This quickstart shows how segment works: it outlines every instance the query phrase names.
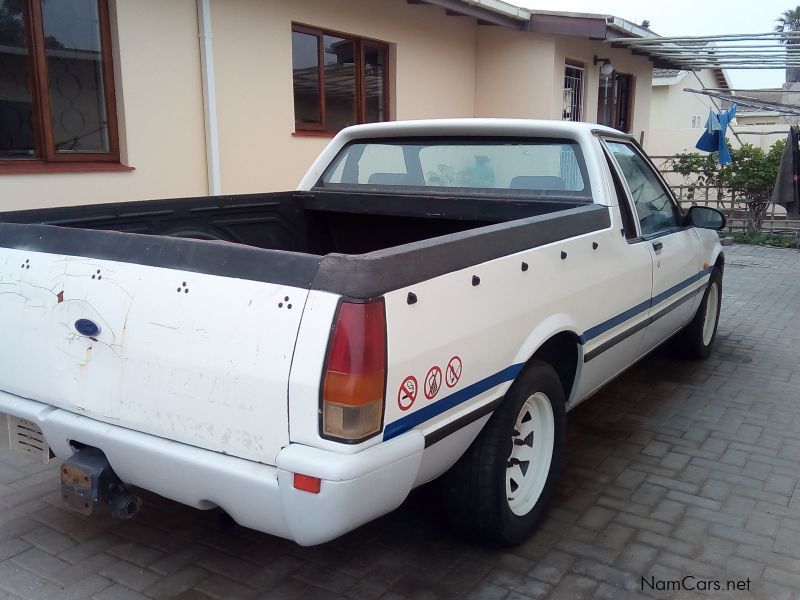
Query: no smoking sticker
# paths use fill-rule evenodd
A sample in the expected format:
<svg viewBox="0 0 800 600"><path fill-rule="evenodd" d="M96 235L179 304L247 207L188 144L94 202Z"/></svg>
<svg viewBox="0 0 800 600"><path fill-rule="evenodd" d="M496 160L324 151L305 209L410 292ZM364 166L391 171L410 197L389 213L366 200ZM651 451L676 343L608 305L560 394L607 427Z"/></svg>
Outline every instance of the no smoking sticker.
<svg viewBox="0 0 800 600"><path fill-rule="evenodd" d="M424 385L424 392L427 399L433 399L438 393L441 388L442 380L442 370L437 366L433 366L428 372L425 378Z"/></svg>
<svg viewBox="0 0 800 600"><path fill-rule="evenodd" d="M463 363L459 356L453 356L448 363L445 373L445 382L448 387L452 388L457 384L461 376L463 368Z"/></svg>
<svg viewBox="0 0 800 600"><path fill-rule="evenodd" d="M418 393L418 382L414 376L408 376L403 381L399 389L397 402L400 409L404 411L408 410L413 405Z"/></svg>

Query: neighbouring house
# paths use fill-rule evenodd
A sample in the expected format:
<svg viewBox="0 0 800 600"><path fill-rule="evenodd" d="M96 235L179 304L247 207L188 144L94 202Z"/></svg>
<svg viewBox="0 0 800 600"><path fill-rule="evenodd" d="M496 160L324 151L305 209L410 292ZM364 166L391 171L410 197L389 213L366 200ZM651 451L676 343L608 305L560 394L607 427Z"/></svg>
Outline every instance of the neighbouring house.
<svg viewBox="0 0 800 600"><path fill-rule="evenodd" d="M651 120L651 61L602 40L616 37L652 37L653 33L613 16L523 10L499 0L186 0L58 0L0 0L0 210L211 194L233 194L292 188L331 135L346 125L395 119L474 117L556 118L601 122L642 137Z"/></svg>
<svg viewBox="0 0 800 600"><path fill-rule="evenodd" d="M652 155L665 156L693 149L706 125L710 109L718 112L724 106L721 102L708 96L685 91L686 88L702 90L706 89L729 92L732 86L724 69L704 69L697 71L658 68L654 68L652 76L652 90L649 128L644 137L643 144Z"/></svg>
<svg viewBox="0 0 800 600"><path fill-rule="evenodd" d="M686 88L710 90L721 93L732 99L741 98L737 105L736 117L728 133L728 141L736 148L742 143L749 143L767 149L778 139L784 139L788 133L789 125L800 122L800 117L786 114L761 103L774 103L792 105L796 108L800 103L800 85L771 89L733 89L724 69L705 69L694 71L654 68L652 79L653 88L650 115L650 128L644 135L643 144L652 156L670 156L680 152L694 151L695 145L706 125L709 110L729 109L730 101L685 91ZM749 105L749 101L755 101L756 105Z"/></svg>
<svg viewBox="0 0 800 600"><path fill-rule="evenodd" d="M800 108L800 84L796 83L792 84L786 83L783 88L750 90L739 90L735 95L747 100L755 100L754 105L750 106L740 104L737 110L736 129L744 140L767 149L776 141L780 139L787 139L790 125L796 125L800 123L800 115L787 113L780 105L789 105L795 114Z"/></svg>

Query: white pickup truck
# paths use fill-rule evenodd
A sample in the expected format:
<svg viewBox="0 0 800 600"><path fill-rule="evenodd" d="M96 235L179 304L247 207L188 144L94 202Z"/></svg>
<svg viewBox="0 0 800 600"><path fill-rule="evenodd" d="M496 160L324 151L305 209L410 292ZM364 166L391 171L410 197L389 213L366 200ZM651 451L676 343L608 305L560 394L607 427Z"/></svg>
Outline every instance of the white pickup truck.
<svg viewBox="0 0 800 600"><path fill-rule="evenodd" d="M473 119L389 123L352 127L336 135L293 192L100 205L0 213L0 411L8 414L12 446L44 458L59 457L64 501L84 514L110 503L113 513L128 518L139 509L132 485L201 509L220 507L242 525L310 545L328 541L398 507L413 488L440 477L448 516L465 531L494 542L519 543L537 526L552 498L564 454L566 412L670 337L688 358L705 359L715 342L724 260L716 231L725 225L721 212L696 205L684 213L635 140L609 128L577 123Z"/></svg>

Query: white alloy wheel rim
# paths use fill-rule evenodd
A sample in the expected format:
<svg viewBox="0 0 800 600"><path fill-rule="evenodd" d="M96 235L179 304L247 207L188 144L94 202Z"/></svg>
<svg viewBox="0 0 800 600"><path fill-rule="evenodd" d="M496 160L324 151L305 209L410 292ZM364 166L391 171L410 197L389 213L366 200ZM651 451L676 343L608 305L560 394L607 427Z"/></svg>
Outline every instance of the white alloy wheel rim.
<svg viewBox="0 0 800 600"><path fill-rule="evenodd" d="M511 453L508 457L505 480L507 501L512 512L518 516L525 516L534 508L542 492L548 476L552 459L554 443L554 415L549 399L543 392L537 392L529 397L522 406L518 414L512 435Z"/></svg>
<svg viewBox="0 0 800 600"><path fill-rule="evenodd" d="M712 282L707 299L706 309L702 333L702 338L704 346L708 346L711 342L714 332L719 305L719 297L718 286L716 282Z"/></svg>

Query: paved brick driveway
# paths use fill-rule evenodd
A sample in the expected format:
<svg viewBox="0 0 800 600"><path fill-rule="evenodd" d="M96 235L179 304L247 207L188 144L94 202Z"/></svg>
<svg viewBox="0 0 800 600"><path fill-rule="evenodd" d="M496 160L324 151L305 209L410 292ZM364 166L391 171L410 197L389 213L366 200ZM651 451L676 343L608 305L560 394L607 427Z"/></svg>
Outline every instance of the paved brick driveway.
<svg viewBox="0 0 800 600"><path fill-rule="evenodd" d="M57 467L38 465L0 449L0 598L282 598L436 598L469 596L483 598L630 598L643 595L641 577L669 580L692 574L698 580L750 579L750 592L715 592L712 597L800 598L800 369L800 298L800 252L743 247L729 248L720 336L715 354L706 363L683 363L661 355L649 358L571 414L569 428L570 463L556 506L540 532L524 545L507 551L478 548L457 539L442 525L431 491L420 490L400 510L339 540L317 548L301 548L289 542L226 524L216 513L196 511L148 494L144 511L131 523L75 516L59 508ZM645 592L654 597L702 598L701 592Z"/></svg>

